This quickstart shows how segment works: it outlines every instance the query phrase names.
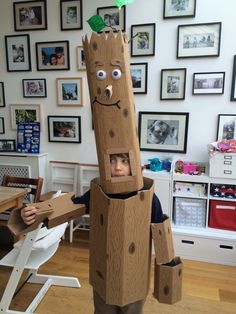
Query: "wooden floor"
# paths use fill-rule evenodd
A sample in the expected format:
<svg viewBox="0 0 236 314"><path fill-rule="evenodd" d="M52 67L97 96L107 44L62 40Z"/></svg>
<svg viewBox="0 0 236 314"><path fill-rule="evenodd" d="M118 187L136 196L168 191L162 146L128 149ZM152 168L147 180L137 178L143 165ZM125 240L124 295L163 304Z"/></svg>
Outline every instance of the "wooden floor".
<svg viewBox="0 0 236 314"><path fill-rule="evenodd" d="M161 304L153 298L152 293L153 283L151 279L151 287L144 310L144 314L163 314L167 313L184 314L192 314L196 313L200 314L207 313L221 314L228 313L236 313L236 267L212 264L194 261L184 260L183 283L183 297L181 301L173 305L167 305ZM93 314L93 309L92 290L88 282L88 241L82 241L77 236L75 240L70 246L67 239L61 242L60 247L52 259L40 268L40 273L55 274L78 277L82 286L80 289L73 288L51 287L36 310L37 314L61 314L70 313ZM11 305L11 309L21 311L25 310L39 288L37 285L27 284L14 299ZM0 267L0 297L1 297L10 274L10 269L4 267ZM152 270L152 279L153 277L153 268Z"/></svg>

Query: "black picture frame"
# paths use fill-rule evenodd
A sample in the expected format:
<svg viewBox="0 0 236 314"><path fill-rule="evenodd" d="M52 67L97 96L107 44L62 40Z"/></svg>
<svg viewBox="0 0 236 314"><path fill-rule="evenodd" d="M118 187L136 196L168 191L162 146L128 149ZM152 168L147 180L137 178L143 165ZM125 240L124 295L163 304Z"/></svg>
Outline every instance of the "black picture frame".
<svg viewBox="0 0 236 314"><path fill-rule="evenodd" d="M40 71L51 71L66 70L70 70L70 56L69 43L68 39L63 41L55 41L41 42L37 42L35 43L36 51L36 58L37 70ZM61 58L62 58L59 63L57 60L57 54L60 54Z"/></svg>
<svg viewBox="0 0 236 314"><path fill-rule="evenodd" d="M160 100L184 100L185 98L186 81L187 69L185 68L175 68L173 69L162 69L161 72L161 81L160 96Z"/></svg>
<svg viewBox="0 0 236 314"><path fill-rule="evenodd" d="M156 28L156 24L154 23L148 23L146 24L141 24L131 25L131 55L132 57L153 56L155 55L155 44Z"/></svg>
<svg viewBox="0 0 236 314"><path fill-rule="evenodd" d="M0 139L0 152L15 152L16 150L16 141L13 139Z"/></svg>
<svg viewBox="0 0 236 314"><path fill-rule="evenodd" d="M24 34L20 35L6 35L5 37L6 59L7 71L10 72L16 72L31 71L31 59L30 40L30 36L27 34Z"/></svg>
<svg viewBox="0 0 236 314"><path fill-rule="evenodd" d="M236 55L234 55L233 66L232 76L231 91L231 95L230 100L232 101L236 101Z"/></svg>
<svg viewBox="0 0 236 314"><path fill-rule="evenodd" d="M221 28L222 22L215 22L213 23L206 23L194 24L178 25L177 44L177 58L183 58L206 57L219 57L220 55L221 32Z"/></svg>
<svg viewBox="0 0 236 314"><path fill-rule="evenodd" d="M163 18L165 19L178 18L182 18L195 17L196 11L196 4L197 0L185 0L181 1L175 0L164 0L163 13Z"/></svg>
<svg viewBox="0 0 236 314"><path fill-rule="evenodd" d="M68 143L81 143L81 117L79 116L49 116L47 117L48 123L48 138L49 142Z"/></svg>
<svg viewBox="0 0 236 314"><path fill-rule="evenodd" d="M189 113L185 112L151 112L146 111L142 112L139 112L139 125L138 123L140 150L143 151L152 151L165 152L182 153L186 153L187 149L187 141L188 129Z"/></svg>
<svg viewBox="0 0 236 314"><path fill-rule="evenodd" d="M5 130L4 117L0 117L0 134L5 134Z"/></svg>
<svg viewBox="0 0 236 314"><path fill-rule="evenodd" d="M142 62L144 63L131 63L130 66L131 72L131 76L133 91L134 94L147 94L148 76L148 63L146 62Z"/></svg>
<svg viewBox="0 0 236 314"><path fill-rule="evenodd" d="M22 79L23 97L26 98L46 98L47 96L47 92L46 79L42 78L36 78L34 79Z"/></svg>
<svg viewBox="0 0 236 314"><path fill-rule="evenodd" d="M0 108L3 107L7 106L6 105L5 100L5 93L4 82L0 82Z"/></svg>
<svg viewBox="0 0 236 314"><path fill-rule="evenodd" d="M83 13L82 0L60 0L60 22L61 30L64 31L75 30L79 30L83 29Z"/></svg>
<svg viewBox="0 0 236 314"><path fill-rule="evenodd" d="M227 140L231 140L236 138L236 114L219 114L218 117L217 130L216 141Z"/></svg>
<svg viewBox="0 0 236 314"><path fill-rule="evenodd" d="M34 0L32 1L27 1L13 2L14 22L14 27L15 31L26 31L43 30L47 30L47 1L45 0Z"/></svg>
<svg viewBox="0 0 236 314"><path fill-rule="evenodd" d="M120 9L116 6L97 7L97 15L101 16L101 17L108 26L103 29L104 32L112 30L110 29L117 30L126 31L126 7L125 5L120 8Z"/></svg>
<svg viewBox="0 0 236 314"><path fill-rule="evenodd" d="M225 72L202 72L200 73L193 73L193 81L192 94L195 95L207 95L224 94L225 76Z"/></svg>

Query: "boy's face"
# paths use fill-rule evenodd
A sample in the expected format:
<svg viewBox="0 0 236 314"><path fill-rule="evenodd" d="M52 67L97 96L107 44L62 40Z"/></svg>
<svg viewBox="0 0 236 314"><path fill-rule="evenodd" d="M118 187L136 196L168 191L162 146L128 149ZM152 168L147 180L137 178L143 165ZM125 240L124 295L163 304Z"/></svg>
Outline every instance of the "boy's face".
<svg viewBox="0 0 236 314"><path fill-rule="evenodd" d="M125 176L129 176L131 175L131 171L129 159L128 157L120 157L115 155L110 157L111 172L111 176L114 177Z"/></svg>

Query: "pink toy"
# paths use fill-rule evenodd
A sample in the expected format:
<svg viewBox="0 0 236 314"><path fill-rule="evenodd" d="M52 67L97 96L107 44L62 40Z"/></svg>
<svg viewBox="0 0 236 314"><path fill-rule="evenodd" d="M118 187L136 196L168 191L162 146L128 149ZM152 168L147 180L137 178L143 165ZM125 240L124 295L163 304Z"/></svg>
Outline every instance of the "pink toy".
<svg viewBox="0 0 236 314"><path fill-rule="evenodd" d="M195 173L193 172L197 171L197 165L193 163L184 163L183 166L183 172L184 174Z"/></svg>

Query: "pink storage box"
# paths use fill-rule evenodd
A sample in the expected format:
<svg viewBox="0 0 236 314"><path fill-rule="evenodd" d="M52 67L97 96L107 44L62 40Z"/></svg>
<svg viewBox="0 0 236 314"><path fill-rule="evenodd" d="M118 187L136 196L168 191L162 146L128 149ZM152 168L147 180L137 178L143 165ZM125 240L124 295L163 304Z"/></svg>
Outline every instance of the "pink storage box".
<svg viewBox="0 0 236 314"><path fill-rule="evenodd" d="M193 163L184 163L183 166L183 173L185 174L189 174L191 172L195 172L197 169L197 165Z"/></svg>

